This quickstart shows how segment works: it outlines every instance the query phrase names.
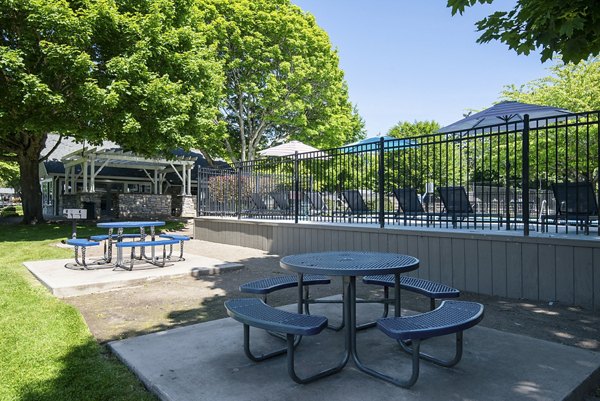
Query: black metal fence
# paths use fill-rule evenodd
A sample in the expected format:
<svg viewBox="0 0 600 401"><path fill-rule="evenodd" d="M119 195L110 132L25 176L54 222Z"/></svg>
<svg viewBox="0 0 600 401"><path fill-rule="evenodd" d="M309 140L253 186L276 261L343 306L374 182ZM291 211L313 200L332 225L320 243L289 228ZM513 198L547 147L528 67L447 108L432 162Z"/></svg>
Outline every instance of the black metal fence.
<svg viewBox="0 0 600 401"><path fill-rule="evenodd" d="M381 139L375 143L252 161L229 169L203 169L199 171L198 211L200 215L217 215L247 218L279 219L375 224L381 226L415 226L522 231L527 236L530 231L564 233L588 233L590 228L598 226L598 206L599 127L600 111L534 119L483 127L461 131L385 141Z"/></svg>

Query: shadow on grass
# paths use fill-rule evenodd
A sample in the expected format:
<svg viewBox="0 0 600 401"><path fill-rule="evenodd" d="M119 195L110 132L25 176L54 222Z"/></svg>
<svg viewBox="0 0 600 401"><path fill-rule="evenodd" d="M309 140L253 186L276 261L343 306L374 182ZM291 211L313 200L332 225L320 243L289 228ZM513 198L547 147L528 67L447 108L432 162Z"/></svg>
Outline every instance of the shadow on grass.
<svg viewBox="0 0 600 401"><path fill-rule="evenodd" d="M157 400L143 386L128 369L109 353L107 349L91 339L84 344L78 346L61 358L59 365L63 367L50 379L28 382L21 390L18 399L22 401L30 401L111 400L115 401L144 400Z"/></svg>
<svg viewBox="0 0 600 401"><path fill-rule="evenodd" d="M72 222L68 221L60 222L42 223L34 225L16 224L0 224L0 242L44 241L49 240L59 240L71 237L72 231ZM96 227L97 222L92 221L88 222L79 222L77 225L77 237L88 237L92 235L105 234L108 230ZM158 231L163 231L180 230L184 228L184 223L179 221L170 221ZM131 232L138 233L140 230L131 230L125 232Z"/></svg>

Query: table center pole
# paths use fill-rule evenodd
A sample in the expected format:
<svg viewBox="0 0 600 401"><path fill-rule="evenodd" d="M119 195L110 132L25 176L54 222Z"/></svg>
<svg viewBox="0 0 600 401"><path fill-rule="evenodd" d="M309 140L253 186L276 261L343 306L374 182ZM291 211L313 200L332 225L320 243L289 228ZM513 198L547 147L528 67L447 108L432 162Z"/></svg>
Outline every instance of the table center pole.
<svg viewBox="0 0 600 401"><path fill-rule="evenodd" d="M298 273L298 298L297 313L302 315L303 311L304 300L303 297L303 275L302 273Z"/></svg>

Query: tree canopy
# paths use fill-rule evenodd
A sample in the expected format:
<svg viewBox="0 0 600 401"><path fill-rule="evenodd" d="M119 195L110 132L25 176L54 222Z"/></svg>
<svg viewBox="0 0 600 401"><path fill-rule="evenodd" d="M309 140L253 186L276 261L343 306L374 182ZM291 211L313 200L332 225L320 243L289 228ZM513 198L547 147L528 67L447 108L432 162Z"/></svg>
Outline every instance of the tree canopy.
<svg viewBox="0 0 600 401"><path fill-rule="evenodd" d="M600 3L596 0L518 0L514 8L509 11L498 11L477 22L477 29L482 33L477 43L486 43L494 40L498 40L506 44L519 54L528 54L532 51L541 50L541 60L545 61L552 58L554 54L559 54L564 62L578 62L600 53ZM494 0L448 0L447 4L452 10L452 14L463 13L466 8L477 4L492 3Z"/></svg>
<svg viewBox="0 0 600 401"><path fill-rule="evenodd" d="M600 110L600 58L594 58L575 64L556 65L550 68L552 75L531 81L521 86L511 85L505 87L501 94L502 100L513 100L528 103L545 105L564 108L574 112L580 112L596 110Z"/></svg>
<svg viewBox="0 0 600 401"><path fill-rule="evenodd" d="M222 80L220 66L197 26L203 19L194 1L136 1L70 2L59 0L30 0L17 2L0 0L0 144L0 159L19 162L25 223L42 220L41 197L38 166L48 133L54 132L80 140L96 143L106 138L114 140L127 149L148 155L164 152L178 146L188 147L199 140L210 145L217 134L215 119Z"/></svg>
<svg viewBox="0 0 600 401"><path fill-rule="evenodd" d="M436 133L441 127L439 123L433 120L429 121L417 121L411 122L405 121L401 121L388 130L387 135L397 138L405 138L416 137Z"/></svg>
<svg viewBox="0 0 600 401"><path fill-rule="evenodd" d="M356 139L362 132L364 124L348 100L347 88L339 64L337 53L332 48L327 34L316 25L314 18L286 0L202 0L207 9L207 34L216 45L219 58L224 62L226 82L226 94L221 108L222 120L227 126L226 146L231 159L244 161L253 159L257 150L269 144L291 139L297 139L317 147L332 147Z"/></svg>

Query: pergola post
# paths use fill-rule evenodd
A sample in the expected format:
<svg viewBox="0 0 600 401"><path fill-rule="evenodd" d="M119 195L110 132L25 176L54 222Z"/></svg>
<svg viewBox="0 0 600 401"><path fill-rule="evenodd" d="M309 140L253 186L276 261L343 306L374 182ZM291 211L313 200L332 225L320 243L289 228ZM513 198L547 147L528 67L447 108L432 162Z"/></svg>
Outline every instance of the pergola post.
<svg viewBox="0 0 600 401"><path fill-rule="evenodd" d="M186 177L186 166L184 163L182 166L182 186L181 195L186 195L186 182L187 184Z"/></svg>
<svg viewBox="0 0 600 401"><path fill-rule="evenodd" d="M158 194L158 171L159 170L155 169L154 170L153 188L154 186L153 191L154 194Z"/></svg>
<svg viewBox="0 0 600 401"><path fill-rule="evenodd" d="M193 165L188 165L189 167L188 176L187 195L191 195L192 194L191 189L192 173Z"/></svg>
<svg viewBox="0 0 600 401"><path fill-rule="evenodd" d="M82 164L83 172L83 192L86 193L88 192L88 162L87 157Z"/></svg>
<svg viewBox="0 0 600 401"><path fill-rule="evenodd" d="M96 178L95 169L95 159L94 155L91 155L91 168L90 187L90 192L95 192L95 176Z"/></svg>

